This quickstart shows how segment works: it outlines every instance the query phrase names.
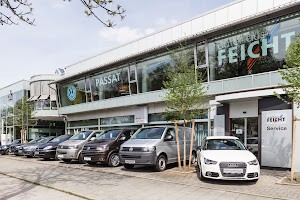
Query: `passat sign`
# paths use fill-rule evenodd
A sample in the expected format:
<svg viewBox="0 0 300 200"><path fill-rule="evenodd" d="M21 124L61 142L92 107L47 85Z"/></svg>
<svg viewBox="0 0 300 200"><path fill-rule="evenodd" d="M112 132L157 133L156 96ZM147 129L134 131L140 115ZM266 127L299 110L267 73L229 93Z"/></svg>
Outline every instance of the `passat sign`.
<svg viewBox="0 0 300 200"><path fill-rule="evenodd" d="M262 166L279 167L289 168L291 162L290 157L291 159L292 137L292 110L277 110L273 111L263 111L261 117L262 115L261 122L261 158Z"/></svg>

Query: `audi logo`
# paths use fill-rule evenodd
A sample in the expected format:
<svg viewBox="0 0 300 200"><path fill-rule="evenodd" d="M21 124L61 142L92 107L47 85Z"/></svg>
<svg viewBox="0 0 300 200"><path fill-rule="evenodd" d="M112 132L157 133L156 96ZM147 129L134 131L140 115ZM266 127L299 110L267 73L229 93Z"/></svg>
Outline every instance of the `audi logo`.
<svg viewBox="0 0 300 200"><path fill-rule="evenodd" d="M234 163L228 163L228 167L235 168L239 167L238 166L238 164Z"/></svg>

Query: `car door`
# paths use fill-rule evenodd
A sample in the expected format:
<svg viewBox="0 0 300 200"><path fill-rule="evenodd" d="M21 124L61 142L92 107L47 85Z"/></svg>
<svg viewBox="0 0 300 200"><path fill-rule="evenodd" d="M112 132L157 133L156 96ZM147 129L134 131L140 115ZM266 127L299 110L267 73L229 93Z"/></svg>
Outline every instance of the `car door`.
<svg viewBox="0 0 300 200"><path fill-rule="evenodd" d="M168 162L176 162L177 160L177 149L176 134L174 129L169 127L164 137L164 148L168 157ZM166 137L171 135L172 136L172 140L165 140Z"/></svg>

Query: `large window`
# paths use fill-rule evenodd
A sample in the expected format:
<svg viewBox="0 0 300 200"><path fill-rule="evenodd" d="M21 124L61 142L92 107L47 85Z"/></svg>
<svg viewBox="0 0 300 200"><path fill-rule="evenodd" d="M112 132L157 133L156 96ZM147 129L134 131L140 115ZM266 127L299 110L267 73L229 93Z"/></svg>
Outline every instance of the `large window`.
<svg viewBox="0 0 300 200"><path fill-rule="evenodd" d="M229 78L265 72L277 70L283 66L284 62L284 58L287 48L292 40L293 37L300 33L299 14L297 13L275 19L228 33L208 40L210 72L210 81Z"/></svg>
<svg viewBox="0 0 300 200"><path fill-rule="evenodd" d="M91 85L93 97L94 102L95 101L99 100L112 98L117 97L128 95L130 94L129 84L128 77L128 68L129 67L125 66L121 68L116 70L105 72L91 77Z"/></svg>
<svg viewBox="0 0 300 200"><path fill-rule="evenodd" d="M84 79L83 79L81 80L76 81L69 83L62 84L59 86L60 96L60 101L62 106L74 105L77 104L86 103L85 81Z"/></svg>

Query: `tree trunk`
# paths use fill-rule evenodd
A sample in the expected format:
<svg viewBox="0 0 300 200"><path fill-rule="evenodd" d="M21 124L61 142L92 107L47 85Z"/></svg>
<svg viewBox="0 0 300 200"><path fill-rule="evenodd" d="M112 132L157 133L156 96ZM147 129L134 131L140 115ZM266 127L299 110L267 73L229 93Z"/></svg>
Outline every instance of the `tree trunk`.
<svg viewBox="0 0 300 200"><path fill-rule="evenodd" d="M185 171L186 167L186 132L185 119L183 124L184 128L184 149L183 164L183 168Z"/></svg>
<svg viewBox="0 0 300 200"><path fill-rule="evenodd" d="M191 166L191 161L193 148L193 144L194 130L195 120L192 120L192 130L191 141L190 150L189 161L189 165L188 167L190 170Z"/></svg>
<svg viewBox="0 0 300 200"><path fill-rule="evenodd" d="M178 166L181 171L181 162L180 151L179 144L180 140L179 142L178 129L178 127L177 120L175 121L176 133L176 137L177 147L178 161Z"/></svg>

